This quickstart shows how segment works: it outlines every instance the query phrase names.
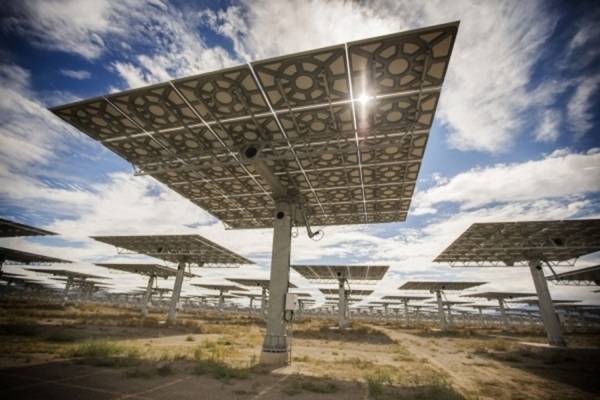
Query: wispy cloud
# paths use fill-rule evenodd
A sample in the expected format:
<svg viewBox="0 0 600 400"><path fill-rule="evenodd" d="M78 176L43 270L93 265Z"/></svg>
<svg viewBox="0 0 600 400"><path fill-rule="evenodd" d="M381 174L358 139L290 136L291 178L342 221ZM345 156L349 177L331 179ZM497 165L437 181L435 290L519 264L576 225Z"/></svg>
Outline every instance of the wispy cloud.
<svg viewBox="0 0 600 400"><path fill-rule="evenodd" d="M447 181L415 195L416 208L428 208L444 202L457 203L462 207L468 209L480 207L499 202L506 203L517 201L534 201L542 199L561 198L600 192L600 153L596 148L585 153L574 153L567 151L558 151L540 160L534 160L521 163L507 164L499 164L484 168L477 168L460 173Z"/></svg>
<svg viewBox="0 0 600 400"><path fill-rule="evenodd" d="M92 74L88 71L84 70L82 70L61 69L61 73L66 76L74 79L81 80L85 80L90 78Z"/></svg>
<svg viewBox="0 0 600 400"><path fill-rule="evenodd" d="M554 109L550 109L543 112L539 122L539 125L537 129L534 134L536 141L541 142L553 142L557 140L560 135L560 111Z"/></svg>
<svg viewBox="0 0 600 400"><path fill-rule="evenodd" d="M567 107L568 122L577 137L581 137L592 129L593 125L592 120L594 117L594 101L597 101L598 88L600 85L600 74L596 75L583 78L578 85L574 93L568 102Z"/></svg>

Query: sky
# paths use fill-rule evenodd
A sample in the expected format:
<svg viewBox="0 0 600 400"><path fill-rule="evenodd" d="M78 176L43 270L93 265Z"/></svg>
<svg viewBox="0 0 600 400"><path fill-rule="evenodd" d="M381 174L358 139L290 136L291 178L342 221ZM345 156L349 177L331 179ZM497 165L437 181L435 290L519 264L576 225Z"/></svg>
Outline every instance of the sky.
<svg viewBox="0 0 600 400"><path fill-rule="evenodd" d="M390 271L368 300L394 293L407 280L468 280L489 282L477 290L533 291L533 284L527 268L455 268L431 262L438 254L474 222L593 218L600 218L600 5L595 1L343 1L201 1L193 2L158 0L27 0L0 3L0 216L60 233L57 237L2 239L0 245L74 260L70 268L113 278L116 291L145 285L143 278L93 266L94 262L127 261L148 259L117 254L114 248L88 239L91 235L198 233L254 261L257 265L231 269L196 270L202 277L185 282L183 294L203 292L188 285L192 282L222 282L225 277L268 277L273 230L226 230L220 221L152 178L134 175L130 164L51 114L47 107L271 57L459 20L459 30L407 221L401 223L326 227L322 241L308 240L304 229L296 228L292 246L292 263L390 265ZM599 295L588 288L549 285L554 298L600 303ZM291 281L321 298L313 285L293 271ZM596 265L600 260L600 253L581 258L576 266ZM21 267L9 266L8 271L23 272ZM160 286L171 287L172 281L161 281Z"/></svg>

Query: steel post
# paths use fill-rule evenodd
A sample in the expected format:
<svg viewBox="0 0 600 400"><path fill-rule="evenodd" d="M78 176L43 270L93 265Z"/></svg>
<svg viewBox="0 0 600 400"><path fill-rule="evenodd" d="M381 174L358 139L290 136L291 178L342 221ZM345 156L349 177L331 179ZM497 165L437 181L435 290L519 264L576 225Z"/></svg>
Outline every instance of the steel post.
<svg viewBox="0 0 600 400"><path fill-rule="evenodd" d="M346 301L345 286L344 288L345 283L345 279L338 279L338 297L339 295L338 302L338 314L339 328L342 329L346 328L347 324L346 317Z"/></svg>
<svg viewBox="0 0 600 400"><path fill-rule="evenodd" d="M286 322L284 318L285 297L288 289L290 269L291 243L292 224L295 219L295 205L287 201L280 201L276 205L274 224L271 272L269 286L269 296L266 332L262 348L261 359L261 364L285 364L287 360L287 341Z"/></svg>
<svg viewBox="0 0 600 400"><path fill-rule="evenodd" d="M142 315L144 318L148 316L148 306L150 302L152 294L153 285L155 277L156 276L152 275L149 278L147 285L146 291L144 297L142 307Z"/></svg>
<svg viewBox="0 0 600 400"><path fill-rule="evenodd" d="M72 277L68 277L66 282L65 287L63 294L63 297L62 306L65 306L68 300L68 296L70 288L73 282L73 278Z"/></svg>
<svg viewBox="0 0 600 400"><path fill-rule="evenodd" d="M184 277L185 267L185 262L180 262L178 266L174 287L172 295L169 309L167 323L175 323L176 319L177 311L177 306L178 304Z"/></svg>
<svg viewBox="0 0 600 400"><path fill-rule="evenodd" d="M508 315L506 313L504 300L499 298L498 300L501 316L502 317L505 330L509 330L510 328L510 323Z"/></svg>
<svg viewBox="0 0 600 400"><path fill-rule="evenodd" d="M265 287L262 288L261 301L261 314L264 316L262 317L266 316L266 300L267 288Z"/></svg>
<svg viewBox="0 0 600 400"><path fill-rule="evenodd" d="M440 327L442 331L447 331L448 329L448 324L447 324L444 310L443 305L441 290L436 290L436 298L438 305L438 311L439 317Z"/></svg>
<svg viewBox="0 0 600 400"><path fill-rule="evenodd" d="M534 283L538 297L540 311L546 332L549 344L557 346L566 347L566 342L563 336L559 320L554 307L543 270L542 265L540 261L530 261L529 264L530 270Z"/></svg>

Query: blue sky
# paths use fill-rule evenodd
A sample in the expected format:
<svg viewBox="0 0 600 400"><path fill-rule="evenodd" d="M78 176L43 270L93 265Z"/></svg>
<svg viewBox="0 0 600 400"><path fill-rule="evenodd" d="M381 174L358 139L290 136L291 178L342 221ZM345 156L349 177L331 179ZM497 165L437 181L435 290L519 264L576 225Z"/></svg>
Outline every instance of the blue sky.
<svg viewBox="0 0 600 400"><path fill-rule="evenodd" d="M46 107L260 59L373 36L458 20L462 21L408 220L404 223L367 226L329 227L322 242L311 242L300 232L293 245L293 262L384 263L391 265L390 278L378 286L374 297L388 293L408 279L429 278L486 280L494 289L532 290L532 283L527 271L449 269L430 261L473 222L598 217L600 186L599 86L600 82L600 9L594 1L414 2L383 1L367 2L172 2L157 0L97 1L61 1L26 1L0 5L2 18L0 80L0 215L60 232L59 239L6 239L3 244L75 260L75 268L106 274L90 265L97 260L120 260L111 248L86 239L93 234L198 232L256 261L260 265L237 271L210 271L204 279L218 281L224 276L268 274L271 231L225 231L219 222L183 198L149 178L133 176L131 165L51 115ZM552 287L555 296L593 300L590 290ZM119 274L119 288L140 283L136 278ZM594 254L580 261L582 266L599 261Z"/></svg>

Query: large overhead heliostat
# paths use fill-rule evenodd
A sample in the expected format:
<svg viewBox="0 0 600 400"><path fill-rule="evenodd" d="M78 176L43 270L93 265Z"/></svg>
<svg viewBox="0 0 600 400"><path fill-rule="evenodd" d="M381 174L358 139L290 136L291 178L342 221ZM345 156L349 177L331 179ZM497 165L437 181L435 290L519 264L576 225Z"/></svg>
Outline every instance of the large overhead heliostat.
<svg viewBox="0 0 600 400"><path fill-rule="evenodd" d="M556 284L580 286L600 286L600 264L595 266L587 267L572 271L569 271L558 274L548 276L547 279L552 281Z"/></svg>
<svg viewBox="0 0 600 400"><path fill-rule="evenodd" d="M274 237L269 312L262 361L279 363L288 359L284 314L284 301L289 272L291 229L293 225L305 225L312 237L311 225L337 225L405 221L458 28L458 22L348 43L261 61L53 108L54 113L132 163L138 173L151 175L234 228L274 228Z"/></svg>
<svg viewBox="0 0 600 400"><path fill-rule="evenodd" d="M96 236L92 239L115 246L121 254L142 254L178 264L174 287L168 314L168 323L174 323L176 319L177 307L185 274L185 266L205 267L214 266L218 267L235 266L242 264L252 264L252 262L241 256L199 235L138 235L136 236ZM147 287L151 287L150 280Z"/></svg>
<svg viewBox="0 0 600 400"><path fill-rule="evenodd" d="M595 252L600 251L600 220L595 219L587 220L572 220L494 223L477 223L472 225L433 261L438 262L446 262L453 266L488 267L501 267L528 266L533 278L549 343L553 345L565 346L566 344L562 334L560 324L551 299L543 269L543 262L551 268L558 266L573 266L578 257Z"/></svg>
<svg viewBox="0 0 600 400"><path fill-rule="evenodd" d="M39 236L56 235L56 233L45 230L28 225L19 223L12 221L6 219L0 218L0 237L9 237L32 236Z"/></svg>

